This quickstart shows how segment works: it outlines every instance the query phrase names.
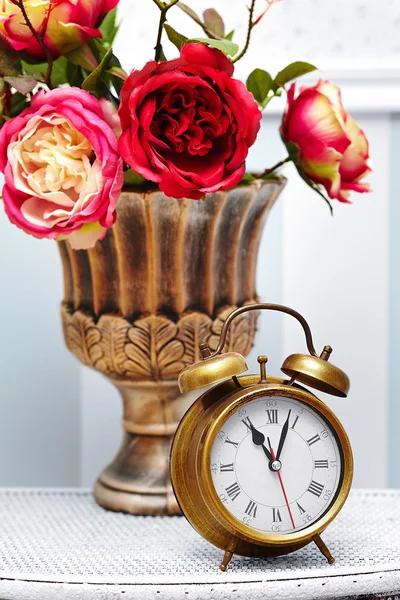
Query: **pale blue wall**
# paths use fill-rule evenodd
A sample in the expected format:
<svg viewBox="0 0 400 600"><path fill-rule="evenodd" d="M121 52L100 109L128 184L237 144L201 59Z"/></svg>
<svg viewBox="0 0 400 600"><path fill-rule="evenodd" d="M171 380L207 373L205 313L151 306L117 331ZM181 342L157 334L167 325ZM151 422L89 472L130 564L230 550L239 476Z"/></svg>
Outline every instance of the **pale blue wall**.
<svg viewBox="0 0 400 600"><path fill-rule="evenodd" d="M390 231L390 310L389 314L390 324L389 381L389 483L390 487L400 487L400 113L392 116L391 184ZM379 398L376 409L379 410Z"/></svg>
<svg viewBox="0 0 400 600"><path fill-rule="evenodd" d="M57 486L79 485L80 428L79 364L67 351L63 344L59 310L62 288L61 264L55 243L34 239L10 224L2 209L0 215L0 486Z"/></svg>

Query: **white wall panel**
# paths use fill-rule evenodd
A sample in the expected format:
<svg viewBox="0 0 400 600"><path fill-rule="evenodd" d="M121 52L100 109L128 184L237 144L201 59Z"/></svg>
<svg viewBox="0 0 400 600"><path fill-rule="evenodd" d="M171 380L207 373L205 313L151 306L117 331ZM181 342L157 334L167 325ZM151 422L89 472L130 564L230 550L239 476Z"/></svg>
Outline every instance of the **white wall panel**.
<svg viewBox="0 0 400 600"><path fill-rule="evenodd" d="M374 191L370 194L355 196L353 205L334 205L335 215L332 219L325 204L296 177L291 178L285 199L283 244L284 252L283 268L284 272L283 295L284 302L295 307L308 318L313 329L317 348L329 343L334 349L332 361L348 373L352 382L352 388L348 399L328 400L329 405L340 415L349 433L353 445L356 463L355 484L361 486L384 486L387 482L388 357L389 253L389 218L390 116L364 116L354 115L366 132L370 140L375 169L370 179ZM284 327L284 352L288 354L304 347L300 328L286 319Z"/></svg>

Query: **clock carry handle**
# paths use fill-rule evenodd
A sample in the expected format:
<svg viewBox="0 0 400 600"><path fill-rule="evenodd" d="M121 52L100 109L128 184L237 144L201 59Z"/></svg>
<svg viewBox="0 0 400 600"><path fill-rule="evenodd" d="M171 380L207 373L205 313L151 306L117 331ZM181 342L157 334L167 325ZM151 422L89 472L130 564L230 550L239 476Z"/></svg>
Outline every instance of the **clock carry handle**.
<svg viewBox="0 0 400 600"><path fill-rule="evenodd" d="M236 309L229 314L222 328L219 341L216 349L213 353L206 342L199 345L202 359L196 363L185 368L179 375L178 382L181 392L186 392L223 381L243 373L249 369L243 356L235 352L222 353L225 344L228 330L233 320L239 315L252 310L271 310L287 314L295 318L299 322L303 329L309 354L292 354L285 359L281 369L285 375L289 376L291 385L295 381L335 396L346 397L350 387L350 381L346 374L328 361L332 352L331 346L325 346L319 356L315 349L310 328L304 317L296 311L284 305L265 303L254 303ZM259 360L261 367L261 383L267 383L265 365L267 358L260 355Z"/></svg>
<svg viewBox="0 0 400 600"><path fill-rule="evenodd" d="M228 330L233 320L241 314L254 310L268 310L275 311L287 314L295 318L302 326L305 336L308 350L311 356L318 357L313 342L311 330L305 318L300 313L289 307L283 305L270 303L255 303L253 304L243 306L232 311L227 318L222 328L219 341L216 349L212 354L210 351L207 343L200 344L200 349L203 358L211 358L216 356L221 353L226 341ZM330 354L332 350L329 346L323 349Z"/></svg>

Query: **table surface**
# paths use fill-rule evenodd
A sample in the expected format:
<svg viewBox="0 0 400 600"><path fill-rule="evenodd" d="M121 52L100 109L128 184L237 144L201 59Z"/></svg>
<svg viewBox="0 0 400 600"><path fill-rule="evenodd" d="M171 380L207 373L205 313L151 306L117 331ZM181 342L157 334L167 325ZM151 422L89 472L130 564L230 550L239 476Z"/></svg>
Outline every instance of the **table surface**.
<svg viewBox="0 0 400 600"><path fill-rule="evenodd" d="M288 556L271 559L253 559L234 557L226 574L218 568L223 553L201 538L182 517L139 517L105 511L96 505L88 489L0 489L0 599L5 600L149 599L165 600L186 599L192 600L215 599L277 600L387 597L400 591L400 490L354 490L339 516L322 536L336 559L335 565L329 565L313 544Z"/></svg>

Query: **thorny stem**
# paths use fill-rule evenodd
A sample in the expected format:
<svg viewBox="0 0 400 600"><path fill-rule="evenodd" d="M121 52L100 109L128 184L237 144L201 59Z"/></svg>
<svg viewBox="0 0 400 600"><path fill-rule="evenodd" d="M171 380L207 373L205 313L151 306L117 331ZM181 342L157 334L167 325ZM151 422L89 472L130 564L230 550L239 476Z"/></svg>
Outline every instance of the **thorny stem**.
<svg viewBox="0 0 400 600"><path fill-rule="evenodd" d="M291 161L292 160L290 156L289 156L275 164L274 166L270 168L265 170L262 174L257 175L257 179L261 179L266 176L272 173L282 166L286 163Z"/></svg>
<svg viewBox="0 0 400 600"><path fill-rule="evenodd" d="M159 63L161 56L161 49L162 51L161 40L163 31L163 27L166 20L166 15L169 9L176 4L177 4L178 0L172 0L166 4L161 0L153 0L160 10L161 11L160 16L159 26L156 45L155 48L155 60Z"/></svg>
<svg viewBox="0 0 400 600"><path fill-rule="evenodd" d="M244 48L242 50L232 61L234 63L241 59L247 51L250 44L251 34L253 28L255 24L253 21L253 17L256 0L252 0L249 10L249 18L247 36Z"/></svg>
<svg viewBox="0 0 400 600"><path fill-rule="evenodd" d="M252 0L249 10L249 19L247 36L244 48L232 61L234 63L241 59L247 51L250 44L251 34L253 28L258 24L268 11L274 3L281 1L279 0L267 0L267 6L263 13L253 21L253 17L256 0Z"/></svg>
<svg viewBox="0 0 400 600"><path fill-rule="evenodd" d="M51 78L53 67L53 58L51 53L49 49L46 45L44 41L42 36L36 31L31 22L26 11L24 4L24 0L11 0L13 4L20 8L22 14L29 29L36 40L43 49L46 57L47 65L48 63L47 70L45 77L45 82L47 86L50 90L53 89Z"/></svg>

